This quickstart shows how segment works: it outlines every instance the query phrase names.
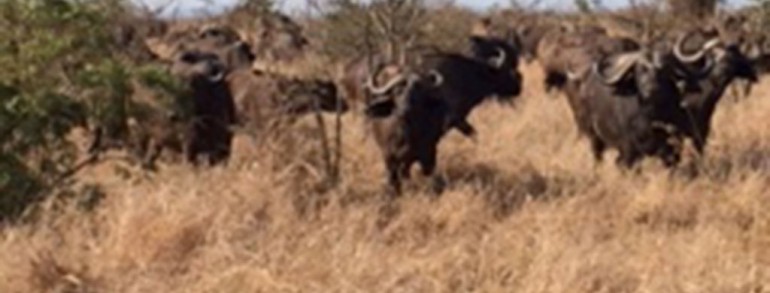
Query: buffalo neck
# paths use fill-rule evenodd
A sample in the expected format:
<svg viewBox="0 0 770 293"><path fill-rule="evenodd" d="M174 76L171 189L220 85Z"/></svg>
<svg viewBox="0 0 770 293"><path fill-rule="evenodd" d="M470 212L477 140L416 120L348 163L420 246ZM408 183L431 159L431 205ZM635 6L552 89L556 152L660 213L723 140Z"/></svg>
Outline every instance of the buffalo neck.
<svg viewBox="0 0 770 293"><path fill-rule="evenodd" d="M193 92L194 106L194 111L197 115L221 117L234 118L235 114L235 106L229 89L224 82L198 81L191 84Z"/></svg>
<svg viewBox="0 0 770 293"><path fill-rule="evenodd" d="M700 118L702 123L708 123L713 114L718 103L726 90L727 86L735 79L731 76L710 76L698 82L699 92L687 94L688 100L692 101L687 107L691 112Z"/></svg>

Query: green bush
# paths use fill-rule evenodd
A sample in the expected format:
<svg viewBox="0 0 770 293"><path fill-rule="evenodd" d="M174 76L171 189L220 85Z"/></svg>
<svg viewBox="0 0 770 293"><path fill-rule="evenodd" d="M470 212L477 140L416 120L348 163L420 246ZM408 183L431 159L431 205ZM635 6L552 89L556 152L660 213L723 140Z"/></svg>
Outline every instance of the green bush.
<svg viewBox="0 0 770 293"><path fill-rule="evenodd" d="M0 221L18 216L32 203L61 186L77 162L78 155L72 142L66 138L75 127L100 127L116 135L126 131L125 124L131 108L132 78L144 75L144 83L163 89L172 96L176 85L161 74L138 66L122 52L115 36L115 19L131 11L121 0L5 0L0 3L0 53L0 113Z"/></svg>

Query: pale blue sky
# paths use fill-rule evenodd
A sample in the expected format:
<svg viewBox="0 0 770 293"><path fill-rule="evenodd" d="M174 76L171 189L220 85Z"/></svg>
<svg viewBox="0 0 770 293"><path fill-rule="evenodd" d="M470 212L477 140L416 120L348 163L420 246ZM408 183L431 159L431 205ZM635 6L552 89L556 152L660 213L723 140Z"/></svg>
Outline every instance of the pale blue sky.
<svg viewBox="0 0 770 293"><path fill-rule="evenodd" d="M189 14L190 12L210 10L215 7L228 7L239 0L133 0L139 2L144 3L151 7L155 7L162 4L171 2L176 3L172 6L181 14ZM456 0L457 3L478 9L485 9L497 4L503 6L509 5L510 0ZM569 9L573 7L573 0L543 0L541 8ZM306 0L277 0L279 7L287 11L301 9L305 6ZM605 6L611 8L622 6L629 2L626 0L600 0ZM728 5L733 6L749 3L752 0L728 0ZM520 2L526 3L534 0L524 0Z"/></svg>

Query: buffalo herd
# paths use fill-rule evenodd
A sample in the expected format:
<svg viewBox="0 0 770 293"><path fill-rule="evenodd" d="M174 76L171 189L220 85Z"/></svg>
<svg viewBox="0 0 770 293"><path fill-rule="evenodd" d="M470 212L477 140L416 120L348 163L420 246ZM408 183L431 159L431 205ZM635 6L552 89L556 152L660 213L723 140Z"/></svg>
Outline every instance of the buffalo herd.
<svg viewBox="0 0 770 293"><path fill-rule="evenodd" d="M611 35L600 27L547 24L510 26L504 33L473 34L467 38L467 50L421 52L408 64L383 61L368 62L363 58L350 63L341 79L301 79L255 69L252 65L264 50L253 48L254 43L227 26L206 26L182 32L174 32L147 43L156 58L168 64L169 71L185 83L190 106L189 117L180 127L180 114L167 111L133 123L138 125L132 140L144 166L152 166L163 150L181 152L185 160L194 164L220 164L228 161L235 128L246 128L258 136L270 125L316 111L344 113L351 108L362 114L383 158L389 191L400 195L402 181L409 177L411 168L416 162L424 175L433 178L435 189L440 190L443 181L435 175L438 142L452 129L471 140L476 140L476 130L467 118L475 108L489 99L506 105L522 93L523 77L519 70L519 62L537 62L545 72L544 85L547 90L564 95L570 107L578 133L588 139L595 160L600 161L608 147L618 151L616 162L622 169L632 168L644 157L658 158L668 167L678 166L685 141L690 141L699 155L704 154L711 130L712 117L720 100L731 86L741 85L746 92L768 65L764 39L736 35L731 29L702 27L682 29L653 38L637 39Z"/></svg>

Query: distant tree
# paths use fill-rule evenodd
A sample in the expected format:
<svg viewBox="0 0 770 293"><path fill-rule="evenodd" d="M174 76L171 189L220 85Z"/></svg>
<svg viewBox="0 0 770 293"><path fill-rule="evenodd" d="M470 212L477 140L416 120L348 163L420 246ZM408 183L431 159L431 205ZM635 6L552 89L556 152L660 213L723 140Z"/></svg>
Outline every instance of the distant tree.
<svg viewBox="0 0 770 293"><path fill-rule="evenodd" d="M574 0L574 3L578 10L583 13L591 13L596 9L601 7L601 0Z"/></svg>
<svg viewBox="0 0 770 293"><path fill-rule="evenodd" d="M324 33L322 37L324 52L333 57L348 57L366 53L383 52L390 60L402 58L406 52L423 33L423 28L425 20L425 7L422 0L374 0L367 3L353 0L328 0L326 1L311 1L313 6L323 15L322 29Z"/></svg>
<svg viewBox="0 0 770 293"><path fill-rule="evenodd" d="M530 11L536 8L542 4L543 0L511 0L510 5L513 10L522 11Z"/></svg>
<svg viewBox="0 0 770 293"><path fill-rule="evenodd" d="M666 0L666 5L669 11L670 12L688 19L705 19L712 16L715 13L717 4L721 2L720 0Z"/></svg>

